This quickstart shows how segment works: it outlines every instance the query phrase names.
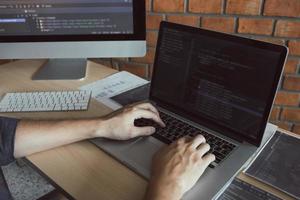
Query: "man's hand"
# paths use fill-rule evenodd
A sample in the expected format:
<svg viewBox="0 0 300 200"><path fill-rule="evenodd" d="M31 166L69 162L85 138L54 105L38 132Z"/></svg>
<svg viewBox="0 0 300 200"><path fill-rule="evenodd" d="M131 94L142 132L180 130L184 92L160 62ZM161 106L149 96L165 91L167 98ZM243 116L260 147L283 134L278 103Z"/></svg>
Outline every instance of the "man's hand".
<svg viewBox="0 0 300 200"><path fill-rule="evenodd" d="M174 200L181 199L183 195L195 185L197 181L211 162L215 161L215 156L212 154L205 154L209 151L210 147L206 142L204 137L201 135L197 135L194 139L190 140L186 138L182 138L170 145L165 147L156 154L153 159L151 180L150 181L148 191L146 195L146 200L159 200L163 199Z"/></svg>
<svg viewBox="0 0 300 200"><path fill-rule="evenodd" d="M101 132L105 131L104 135L100 135L100 136L112 139L121 140L127 140L136 137L141 136L145 136L153 134L155 132L155 128L150 126L146 127L138 127L134 126L134 122L136 119L143 118L150 119L154 121L163 127L165 126L164 122L160 119L159 113L155 107L149 103L139 104L134 106L130 106L124 109L122 113L107 120L103 121L102 128Z"/></svg>

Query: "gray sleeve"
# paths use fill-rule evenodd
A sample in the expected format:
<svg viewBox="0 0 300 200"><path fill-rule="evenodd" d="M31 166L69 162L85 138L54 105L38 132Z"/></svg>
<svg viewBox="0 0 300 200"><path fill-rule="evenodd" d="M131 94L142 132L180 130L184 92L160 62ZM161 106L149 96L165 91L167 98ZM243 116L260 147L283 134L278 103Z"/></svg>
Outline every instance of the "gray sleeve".
<svg viewBox="0 0 300 200"><path fill-rule="evenodd" d="M4 176L1 170L1 167L0 169L0 199L3 200L1 199L6 200L12 200L12 198L6 183L5 180Z"/></svg>
<svg viewBox="0 0 300 200"><path fill-rule="evenodd" d="M14 161L14 146L15 134L18 121L17 119L8 118L2 117L0 117L0 166L9 164L10 162Z"/></svg>

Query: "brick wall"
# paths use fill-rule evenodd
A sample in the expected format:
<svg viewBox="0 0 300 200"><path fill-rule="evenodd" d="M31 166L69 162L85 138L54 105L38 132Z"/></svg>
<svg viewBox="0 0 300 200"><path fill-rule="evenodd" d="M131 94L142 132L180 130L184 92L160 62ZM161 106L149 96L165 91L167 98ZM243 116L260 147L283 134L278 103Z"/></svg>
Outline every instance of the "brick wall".
<svg viewBox="0 0 300 200"><path fill-rule="evenodd" d="M143 58L131 58L119 60L114 60L113 64L117 69L130 71L142 77L150 78L151 74L159 24L161 20L164 20L186 24L193 26L216 30L240 35L274 43L286 45L290 48L290 55L284 73L284 77L280 87L271 116L271 121L286 129L291 130L300 134L300 69L299 65L300 55L300 0L146 0L147 4L147 38L148 46L147 55Z"/></svg>
<svg viewBox="0 0 300 200"><path fill-rule="evenodd" d="M120 70L126 70L145 78L150 79L152 70L159 25L160 21L164 20L199 27L240 35L265 41L288 46L290 50L289 58L285 67L284 76L280 86L280 90L277 95L270 119L274 123L285 129L293 131L300 134L300 0L146 0L147 10L147 55L142 58L100 59L96 59L96 61ZM0 60L0 65L9 62L6 60Z"/></svg>

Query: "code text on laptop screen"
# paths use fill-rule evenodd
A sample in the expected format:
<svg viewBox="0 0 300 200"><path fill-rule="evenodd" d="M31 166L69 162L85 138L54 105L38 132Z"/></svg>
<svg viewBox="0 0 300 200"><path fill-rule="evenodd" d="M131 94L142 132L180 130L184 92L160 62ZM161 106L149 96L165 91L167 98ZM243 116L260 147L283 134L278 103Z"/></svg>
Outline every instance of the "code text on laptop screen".
<svg viewBox="0 0 300 200"><path fill-rule="evenodd" d="M216 38L200 34L194 34L168 28L164 28L161 38L161 44L158 50L158 54L153 82L152 95L157 97L165 102L183 109L198 116L202 119L209 120L220 125L237 131L248 137L255 139L259 131L263 118L264 111L270 94L274 79L276 70L280 57L279 53L240 43Z"/></svg>

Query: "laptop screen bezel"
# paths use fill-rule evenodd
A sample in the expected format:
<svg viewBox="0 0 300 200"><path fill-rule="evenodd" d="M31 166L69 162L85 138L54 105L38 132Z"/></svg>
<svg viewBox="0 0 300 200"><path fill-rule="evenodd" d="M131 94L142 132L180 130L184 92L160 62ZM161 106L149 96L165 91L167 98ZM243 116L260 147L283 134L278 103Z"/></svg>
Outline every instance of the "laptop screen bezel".
<svg viewBox="0 0 300 200"><path fill-rule="evenodd" d="M261 143L263 136L269 117L270 113L278 86L283 70L287 57L288 49L287 47L279 45L237 36L232 35L199 28L162 21L160 27L153 68L152 79L150 90L149 99L157 104L158 106L175 113L192 121L210 129L218 132L224 135L233 139L241 141L245 141L258 147ZM271 90L270 96L268 97L267 104L263 113L263 117L261 125L257 136L255 139L242 134L242 133L232 129L213 123L214 122L203 117L201 117L181 108L175 106L153 95L153 92L155 83L154 81L156 76L158 64L158 58L162 37L163 32L163 28L168 28L187 32L195 34L200 34L217 38L225 39L229 41L237 42L255 47L281 53L278 64L274 69L276 70L275 77Z"/></svg>

